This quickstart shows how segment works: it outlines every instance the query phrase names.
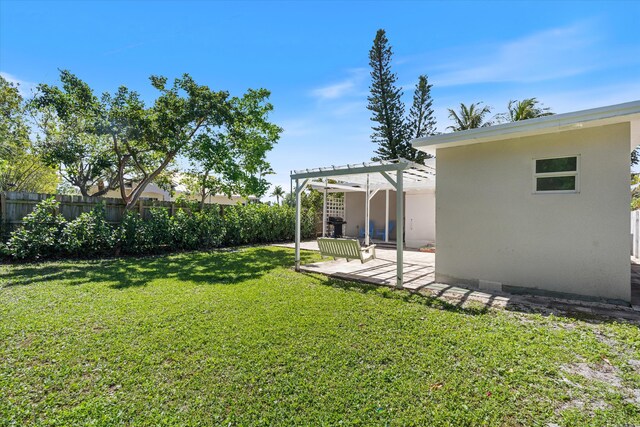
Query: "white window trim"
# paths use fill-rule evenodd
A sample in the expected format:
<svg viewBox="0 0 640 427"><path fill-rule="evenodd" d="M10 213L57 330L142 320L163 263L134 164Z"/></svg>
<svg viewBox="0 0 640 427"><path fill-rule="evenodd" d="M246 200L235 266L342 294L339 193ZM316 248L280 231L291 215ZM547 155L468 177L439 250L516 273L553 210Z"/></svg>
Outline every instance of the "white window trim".
<svg viewBox="0 0 640 427"><path fill-rule="evenodd" d="M572 155L567 155L547 157L537 158L532 158L533 194L575 194L580 193L580 177L581 161L579 153ZM543 173L536 173L536 161L540 160L544 160L565 158L569 158L574 156L576 159L576 170L574 171L553 172ZM575 190L562 190L540 191L537 190L537 178L562 177L566 177L569 176L575 176Z"/></svg>

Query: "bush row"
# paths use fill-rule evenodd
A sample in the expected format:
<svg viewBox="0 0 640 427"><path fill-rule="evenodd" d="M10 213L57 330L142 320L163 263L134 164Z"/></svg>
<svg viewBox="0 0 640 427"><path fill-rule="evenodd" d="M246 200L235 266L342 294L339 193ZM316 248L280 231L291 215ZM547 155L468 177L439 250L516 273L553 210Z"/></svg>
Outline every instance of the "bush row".
<svg viewBox="0 0 640 427"><path fill-rule="evenodd" d="M74 257L95 257L112 255L117 252L124 254L150 254L180 250L210 249L220 247L294 240L295 227L295 209L288 206L271 206L260 204L225 206L222 212L217 205L199 211L187 212L180 208L172 217L166 208L151 209L150 219L142 219L138 213L128 212L117 227L106 222L104 205L98 205L90 212L84 213L70 222L58 213L59 203L52 198L41 202L32 212L24 218L22 227L12 232L3 250L4 254L15 259L33 260L47 258ZM301 233L304 238L312 237L314 233L314 211L308 210L302 213Z"/></svg>

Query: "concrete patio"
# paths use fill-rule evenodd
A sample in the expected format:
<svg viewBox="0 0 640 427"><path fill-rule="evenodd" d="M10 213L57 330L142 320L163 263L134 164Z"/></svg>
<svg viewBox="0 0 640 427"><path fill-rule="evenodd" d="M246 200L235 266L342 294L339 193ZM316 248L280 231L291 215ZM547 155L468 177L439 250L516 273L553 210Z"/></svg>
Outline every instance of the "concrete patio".
<svg viewBox="0 0 640 427"><path fill-rule="evenodd" d="M434 278L435 262L435 254L404 249L404 289L439 298L453 304L461 306L472 301L486 307L499 308L520 311L532 311L553 314L569 313L573 315L605 317L623 319L640 324L640 264L632 262L632 301L635 308L603 303L532 295L516 295L503 292L482 291L444 284L436 283ZM357 260L347 261L343 259L334 260L329 258L322 262L301 265L300 270L307 273L317 273L340 279L393 287L396 281L396 248L376 248L376 259L363 264ZM316 241L301 242L301 250L319 251ZM276 245L294 249L294 243Z"/></svg>

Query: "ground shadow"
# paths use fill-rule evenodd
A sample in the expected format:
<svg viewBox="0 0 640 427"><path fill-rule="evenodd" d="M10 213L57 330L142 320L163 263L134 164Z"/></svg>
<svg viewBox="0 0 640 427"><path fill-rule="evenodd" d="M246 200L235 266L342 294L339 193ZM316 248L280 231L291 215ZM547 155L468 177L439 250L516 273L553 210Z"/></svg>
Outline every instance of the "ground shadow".
<svg viewBox="0 0 640 427"><path fill-rule="evenodd" d="M402 289L398 290L393 287L349 280L345 280L315 273L301 272L300 274L310 278L319 284L326 286L359 293L372 294L382 298L400 300L408 303L419 304L428 307L469 315L480 315L489 312L489 307L479 304L472 303L467 305L462 303L452 303L442 300L437 297L407 289Z"/></svg>
<svg viewBox="0 0 640 427"><path fill-rule="evenodd" d="M0 273L0 281L4 287L36 285L54 280L64 280L67 285L76 286L88 283L104 283L116 289L143 286L154 280L168 278L202 284L233 284L259 278L273 269L294 266L294 255L292 251L266 247L253 248L228 249L205 252L196 252L146 257L129 257L114 259L91 261L57 262L38 264L14 265L4 273ZM310 261L315 254L301 250L302 261Z"/></svg>

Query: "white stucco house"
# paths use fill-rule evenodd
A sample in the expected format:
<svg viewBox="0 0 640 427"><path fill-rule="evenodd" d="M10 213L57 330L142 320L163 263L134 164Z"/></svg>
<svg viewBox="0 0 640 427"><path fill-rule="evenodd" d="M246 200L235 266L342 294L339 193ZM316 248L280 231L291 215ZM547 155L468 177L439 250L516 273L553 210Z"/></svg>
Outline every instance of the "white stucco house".
<svg viewBox="0 0 640 427"><path fill-rule="evenodd" d="M628 103L412 140L413 147L435 155L437 168L436 214L437 246L435 266L435 281L446 283L463 283L475 287L557 295L576 295L627 303L631 300L630 271L629 185L630 181L629 159L631 151L640 144L640 100Z"/></svg>

